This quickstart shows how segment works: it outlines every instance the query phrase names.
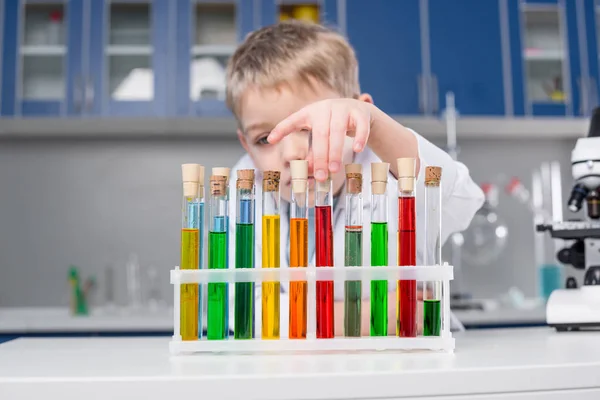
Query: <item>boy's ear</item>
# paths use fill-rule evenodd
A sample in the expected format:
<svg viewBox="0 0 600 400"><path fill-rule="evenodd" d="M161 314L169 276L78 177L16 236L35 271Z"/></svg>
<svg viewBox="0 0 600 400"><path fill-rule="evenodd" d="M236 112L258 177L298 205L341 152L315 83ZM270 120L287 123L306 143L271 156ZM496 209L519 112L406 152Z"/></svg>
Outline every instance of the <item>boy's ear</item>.
<svg viewBox="0 0 600 400"><path fill-rule="evenodd" d="M367 93L363 93L358 96L358 100L363 101L368 103L373 104L373 99L371 95Z"/></svg>
<svg viewBox="0 0 600 400"><path fill-rule="evenodd" d="M239 129L237 129L237 135L240 142L242 146L246 152L249 152L249 149L248 144L246 140L246 138L242 131Z"/></svg>

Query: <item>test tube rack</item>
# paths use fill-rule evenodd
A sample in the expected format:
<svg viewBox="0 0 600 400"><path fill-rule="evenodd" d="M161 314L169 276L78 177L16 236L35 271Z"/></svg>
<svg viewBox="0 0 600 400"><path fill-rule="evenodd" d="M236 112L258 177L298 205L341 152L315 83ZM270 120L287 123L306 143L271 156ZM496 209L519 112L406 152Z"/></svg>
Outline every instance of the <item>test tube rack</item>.
<svg viewBox="0 0 600 400"><path fill-rule="evenodd" d="M170 280L174 288L174 334L170 344L170 351L172 355L200 353L240 353L326 351L387 350L416 350L453 353L455 346L455 341L450 330L450 282L453 278L453 266L445 263L437 266L398 266L376 267L369 266L351 267L346 266L293 268L215 269L181 270L177 267L170 272ZM308 310L307 339L287 339L287 332L282 331L280 339L264 340L260 338L237 340L232 337L222 340L208 340L204 338L193 341L182 341L180 333L180 284L196 283L204 285L210 283L260 282L275 281L283 282L308 281ZM340 282L361 280L365 286L372 280L387 280L394 288L398 280L437 281L442 283L441 307L442 311L442 328L440 336L399 337L395 336L377 337L368 336L358 337L336 337L328 339L316 339L316 281L329 281ZM288 318L287 307L282 307L280 318ZM260 301L256 306L260 308Z"/></svg>

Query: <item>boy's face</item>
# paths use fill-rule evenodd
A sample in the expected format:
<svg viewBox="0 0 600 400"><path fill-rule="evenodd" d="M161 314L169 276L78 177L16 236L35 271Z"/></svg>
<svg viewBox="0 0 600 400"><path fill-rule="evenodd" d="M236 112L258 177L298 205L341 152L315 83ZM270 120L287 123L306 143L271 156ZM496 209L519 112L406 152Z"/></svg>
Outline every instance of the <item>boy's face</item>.
<svg viewBox="0 0 600 400"><path fill-rule="evenodd" d="M309 204L314 207L314 193L313 164L312 155L309 148L309 131L296 132L287 136L277 144L269 144L266 139L273 128L286 117L308 105L321 100L339 98L339 95L323 85L314 82L312 86L300 83L294 83L275 89L248 89L241 98L240 107L240 119L242 130L238 130L238 136L242 145L252 159L256 167L261 171L272 170L281 171L280 191L282 200L290 201L291 189L290 161L307 159L309 163ZM338 194L344 184L345 178L344 167L332 176L333 194ZM353 155L352 147L353 139L347 137L344 145L343 156L343 164L351 163Z"/></svg>

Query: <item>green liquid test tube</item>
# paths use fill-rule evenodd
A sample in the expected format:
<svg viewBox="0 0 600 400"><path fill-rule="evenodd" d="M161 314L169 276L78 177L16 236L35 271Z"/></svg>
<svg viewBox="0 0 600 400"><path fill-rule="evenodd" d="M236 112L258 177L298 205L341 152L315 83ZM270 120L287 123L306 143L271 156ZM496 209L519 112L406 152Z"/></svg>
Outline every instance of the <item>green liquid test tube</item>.
<svg viewBox="0 0 600 400"><path fill-rule="evenodd" d="M426 202L425 207L426 211L425 218L425 265L431 266L436 265L441 265L441 176L442 172L441 167L430 166L425 168L425 198ZM442 328L441 301L441 282L437 281L430 281L424 283L423 304L423 336L440 336Z"/></svg>
<svg viewBox="0 0 600 400"><path fill-rule="evenodd" d="M387 190L387 180L389 169L389 163L371 163L371 170L371 267L388 266L388 206L386 190ZM370 336L387 336L388 328L388 284L387 280L371 280L371 299L370 332Z"/></svg>
<svg viewBox="0 0 600 400"><path fill-rule="evenodd" d="M227 269L227 222L228 204L226 193L226 177L212 175L210 183L211 196L209 206L209 220L210 226L208 238L208 269ZM207 326L207 340L216 340L225 339L228 335L227 323L228 315L228 283L217 283L213 282L208 284Z"/></svg>
<svg viewBox="0 0 600 400"><path fill-rule="evenodd" d="M362 215L363 211L362 192L362 166L359 164L347 164L346 169L346 215L345 238L345 266L362 266ZM361 313L362 281L345 281L345 288L344 315L344 335L347 337L361 337Z"/></svg>
<svg viewBox="0 0 600 400"><path fill-rule="evenodd" d="M239 170L237 184L236 247L236 268L254 268L254 249L255 217L254 213L255 209L255 202L254 195L255 191L254 180L254 170ZM236 282L235 289L234 335L235 339L252 339L254 335L254 282Z"/></svg>

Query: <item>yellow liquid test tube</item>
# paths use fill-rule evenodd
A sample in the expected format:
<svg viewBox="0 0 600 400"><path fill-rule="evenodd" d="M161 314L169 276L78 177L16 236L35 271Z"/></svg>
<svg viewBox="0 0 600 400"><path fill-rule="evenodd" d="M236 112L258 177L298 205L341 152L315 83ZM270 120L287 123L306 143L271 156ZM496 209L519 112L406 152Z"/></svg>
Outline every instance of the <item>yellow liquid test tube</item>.
<svg viewBox="0 0 600 400"><path fill-rule="evenodd" d="M203 182L204 167L198 164L182 164L183 191L182 220L180 258L180 270L191 270L198 269L200 265L200 231L203 209ZM180 334L183 341L198 340L199 336L199 284L181 284L180 289Z"/></svg>
<svg viewBox="0 0 600 400"><path fill-rule="evenodd" d="M279 204L279 172L275 171L265 171L263 181L263 205L262 228L262 268L280 268L280 227ZM262 287L262 339L280 339L280 282L263 282Z"/></svg>
<svg viewBox="0 0 600 400"><path fill-rule="evenodd" d="M181 284L180 303L180 329L182 340L198 340L198 284ZM199 229L182 229L181 234L181 269L197 269L198 261L199 237Z"/></svg>

